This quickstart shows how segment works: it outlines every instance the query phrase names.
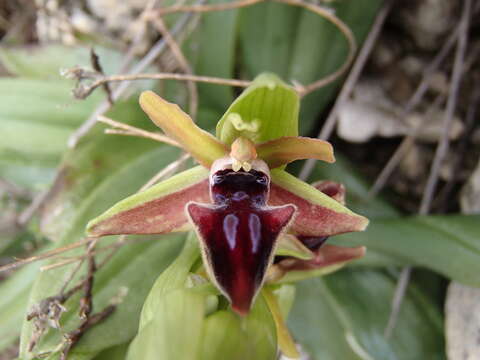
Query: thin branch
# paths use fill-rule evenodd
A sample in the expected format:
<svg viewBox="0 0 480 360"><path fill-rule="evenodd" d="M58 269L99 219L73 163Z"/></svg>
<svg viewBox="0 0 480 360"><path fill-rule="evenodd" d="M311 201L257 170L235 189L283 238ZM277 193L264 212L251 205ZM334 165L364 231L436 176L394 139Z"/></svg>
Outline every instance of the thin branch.
<svg viewBox="0 0 480 360"><path fill-rule="evenodd" d="M138 128L124 123L118 122L102 115L98 116L98 121L109 125L116 129L120 130L122 132L114 131L110 129L105 129L106 133L126 135L141 137L153 140L171 145L177 147L181 147L176 141L165 135L155 133Z"/></svg>
<svg viewBox="0 0 480 360"><path fill-rule="evenodd" d="M406 265L402 270L399 276L396 286L393 298L392 297L391 312L388 321L387 325L384 331L384 335L387 339L391 336L396 324L403 299L407 290L412 270L412 267Z"/></svg>
<svg viewBox="0 0 480 360"><path fill-rule="evenodd" d="M385 185L390 177L390 176L397 166L412 147L415 142L415 137L412 135L407 135L402 141L381 171L375 180L369 191L367 195L367 199L371 199L377 195Z"/></svg>
<svg viewBox="0 0 480 360"><path fill-rule="evenodd" d="M409 100L405 106L403 115L410 113L420 102L430 86L430 78L435 72L450 52L457 41L460 32L462 27L462 22L460 21L448 38L438 53L422 74L422 78L414 93ZM480 10L480 1L475 6L473 12L476 13Z"/></svg>
<svg viewBox="0 0 480 360"><path fill-rule="evenodd" d="M103 75L104 75L104 72L102 67L100 63L99 56L97 55L92 47L90 50L90 56L92 67L94 70ZM110 106L112 106L114 102L112 96L111 88L109 83L103 85L103 88L107 95L107 100Z"/></svg>
<svg viewBox="0 0 480 360"><path fill-rule="evenodd" d="M347 57L344 62L336 71L325 77L305 86L301 87L298 89L300 96L304 96L310 93L335 81L345 73L353 62L357 47L355 38L350 28L331 11L323 7L301 0L273 0L273 1L303 8L312 12L324 18L329 21L334 25L342 32L346 39L348 44L349 50Z"/></svg>
<svg viewBox="0 0 480 360"><path fill-rule="evenodd" d="M103 76L86 72L80 73L77 68L76 76L87 78L94 78L93 84L75 89L75 95L79 98L84 98L90 95L93 90L107 82L128 81L149 79L164 80L168 79L198 82L203 82L231 86L246 87L251 84L251 81L238 80L234 79L226 79L188 74L163 73L157 74L139 74L139 72L133 72L127 75ZM333 73L325 77L305 86L297 84L294 87L300 96L304 96L338 79L348 68L352 63L356 50L356 42L354 36L349 27L329 10L317 5L300 0L271 0L279 3L283 3L288 5L301 7L314 13L326 19L332 23L340 30L347 40L349 51L347 58L341 66ZM230 10L253 5L268 0L241 0L228 3L208 5L180 5L153 10L144 17L153 21L160 15L179 12L200 12L198 13ZM167 42L168 35L165 39Z"/></svg>
<svg viewBox="0 0 480 360"><path fill-rule="evenodd" d="M96 76L96 80L89 85L76 89L75 96L82 99L90 95L97 87L101 86L105 83L112 82L119 82L141 80L167 80L190 81L202 82L206 83L237 87L246 87L250 85L251 81L232 79L227 79L215 77L185 74L173 73L159 73L151 74L148 73L144 74L131 74L123 75L101 76Z"/></svg>
<svg viewBox="0 0 480 360"><path fill-rule="evenodd" d="M388 14L393 4L393 0L391 0L386 2L382 8L378 13L366 40L363 45L339 95L321 131L317 137L324 140L328 139L332 132L336 123L338 110L350 96L366 63ZM315 164L316 160L310 159L305 162L300 173L299 177L305 180L310 174Z"/></svg>
<svg viewBox="0 0 480 360"><path fill-rule="evenodd" d="M467 151L469 143L469 139L473 132L475 125L475 121L477 118L477 112L480 102L480 76L477 76L475 80L473 81L475 85L470 97L465 117L465 122L464 135L460 141L455 153L455 157L452 169L452 174L458 174L462 164L465 159L465 154ZM453 176L442 189L439 196L441 202L445 205L448 201L448 197L455 183L455 176Z"/></svg>
<svg viewBox="0 0 480 360"><path fill-rule="evenodd" d="M465 53L468 39L468 33L471 4L471 0L465 0L461 21L461 29L458 38L458 42L453 69L449 94L445 113L443 133L436 150L433 162L421 202L419 214L428 214L433 196L438 180L438 176L440 169L449 147L449 135L454 116L454 112L457 104L459 90L462 76Z"/></svg>
<svg viewBox="0 0 480 360"><path fill-rule="evenodd" d="M37 194L27 208L24 209L20 214L17 219L17 224L20 226L25 226L31 219L48 198L51 192L51 189L46 189Z"/></svg>
<svg viewBox="0 0 480 360"><path fill-rule="evenodd" d="M55 256L64 252L72 250L96 240L96 238L87 237L87 238L78 241L71 244L66 245L61 248L51 250L38 255L37 255L22 259L16 259L16 261L5 265L0 267L0 273L6 271L11 270L30 263L37 261L46 259Z"/></svg>
<svg viewBox="0 0 480 360"><path fill-rule="evenodd" d="M449 142L449 134L455 109L457 104L458 92L460 85L463 71L464 57L467 45L471 6L471 0L465 0L460 21L460 29L458 35L458 40L451 80L449 95L445 114L443 131L442 136L436 150L434 159L423 195L419 211L419 214L424 215L429 213L432 200L438 179L439 170L442 163L448 150ZM390 336L397 322L402 302L407 290L411 272L411 267L405 267L401 273L395 291L392 304L392 308L385 333L386 337Z"/></svg>
<svg viewBox="0 0 480 360"><path fill-rule="evenodd" d="M414 144L418 131L424 123L420 121L407 136L402 141L375 180L367 195L366 199L367 201L377 195L383 188L395 169ZM434 101L429 110L422 118L427 119L431 116L431 113L434 109L438 109L441 104L445 99L444 94L439 94Z"/></svg>
<svg viewBox="0 0 480 360"><path fill-rule="evenodd" d="M182 155L175 161L171 163L161 170L144 185L140 188L139 192L143 191L147 189L155 184L161 180L171 176L178 170L178 168L182 166L191 156L191 155L187 153Z"/></svg>
<svg viewBox="0 0 480 360"><path fill-rule="evenodd" d="M90 131L91 128L96 124L98 116L103 114L110 109L111 106L107 100L101 102L86 121L71 135L68 141L68 146L71 148L75 147L79 140ZM138 64L131 69L130 74L131 75L137 74L145 70L158 56L165 49L166 43L164 39L160 39L149 51ZM177 33L186 25L192 16L192 14L184 14L172 29L171 34L175 35ZM126 91L130 84L129 82L123 82L112 92L112 99L115 101L119 99L122 94Z"/></svg>
<svg viewBox="0 0 480 360"><path fill-rule="evenodd" d="M6 191L11 197L18 198L27 198L27 199L31 197L31 192L25 189L24 189L16 184L12 183L1 177L0 178L0 188L2 191Z"/></svg>
<svg viewBox="0 0 480 360"><path fill-rule="evenodd" d="M239 1L234 1L216 4L196 5L173 5L173 6L156 9L152 11L145 16L148 18L154 18L160 15L163 15L180 12L202 13L209 12L215 12L220 11L231 10L239 8L246 7L265 1L266 0L241 0Z"/></svg>
<svg viewBox="0 0 480 360"><path fill-rule="evenodd" d="M91 316L86 317L82 322L78 328L72 331L66 335L66 344L62 350L60 356L60 360L67 360L70 351L78 342L81 339L88 329L99 323L105 319L113 313L115 309L115 305L110 305L101 311Z"/></svg>
<svg viewBox="0 0 480 360"><path fill-rule="evenodd" d="M181 49L169 31L165 23L161 17L157 17L152 20L153 23L157 29L162 35L169 46L172 53L180 65L180 66L184 73L191 75L193 74L192 69ZM190 80L191 81L187 81L187 87L189 94L189 113L191 117L195 120L197 115L198 105L198 93L197 86L195 82Z"/></svg>

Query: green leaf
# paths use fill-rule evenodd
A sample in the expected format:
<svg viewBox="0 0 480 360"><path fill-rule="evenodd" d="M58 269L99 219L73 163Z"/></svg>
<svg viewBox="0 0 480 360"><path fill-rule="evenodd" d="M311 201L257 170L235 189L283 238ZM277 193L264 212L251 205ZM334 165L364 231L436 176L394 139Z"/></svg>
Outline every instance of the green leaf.
<svg viewBox="0 0 480 360"><path fill-rule="evenodd" d="M98 97L94 96L83 102L72 99L70 94L71 86L65 82L40 80L23 78L0 78L0 96L2 100L0 107L0 131L3 137L0 147L0 170L5 178L13 182L24 184L31 188L38 187L39 184L45 186L51 179L54 169L67 147L66 143L69 136L79 124L84 121L98 101Z"/></svg>
<svg viewBox="0 0 480 360"><path fill-rule="evenodd" d="M241 360L245 359L248 352L248 348L247 337L238 318L238 316L232 312L223 310L224 311L218 311L208 317L204 323L204 330L205 334L203 338L198 358L202 360L219 360L226 359L226 354L230 355L228 359L235 360Z"/></svg>
<svg viewBox="0 0 480 360"><path fill-rule="evenodd" d="M178 250L179 242L182 236L163 237L162 241L146 241L124 246L97 274L94 288L95 310L102 310L123 287L130 289L116 311L106 321L91 329L82 339L72 353L86 353L90 358L103 349L125 342L132 338L136 331L141 307L150 288L158 275L173 258ZM112 169L83 199L76 207L75 214L71 215L69 225L64 227L58 245L62 246L83 238L87 221L96 214L100 213L120 199L136 191L154 174L173 159L177 151L159 145L155 150L145 151L141 148L131 148L132 153L138 151L136 156ZM29 307L46 297L57 294L72 266L61 268L41 273L37 278L30 297ZM72 330L78 322L78 295L66 304L69 312L62 317L62 322L66 328ZM40 344L37 350L50 350L59 344L59 332L49 331ZM22 333L21 349L24 356L32 330L32 324L25 321ZM68 256L82 255L82 249L70 252ZM124 137L118 137L118 148L123 146ZM104 239L100 243L107 245L112 240ZM74 184L80 187L89 182L82 182ZM102 152L101 145L97 151Z"/></svg>
<svg viewBox="0 0 480 360"><path fill-rule="evenodd" d="M84 101L73 100L70 94L71 84L59 81L48 82L41 80L22 78L0 78L0 94L2 101L0 108L0 130L4 136L0 151L7 149L31 156L35 159L53 158L57 160L66 147L66 140L69 134L84 121L98 101L98 97L94 96ZM34 137L27 134L35 133Z"/></svg>
<svg viewBox="0 0 480 360"><path fill-rule="evenodd" d="M85 359L90 358L100 351L115 345L119 345L131 339L136 331L141 308L146 296L156 277L169 263L177 253L183 237L179 235L160 238L150 238L127 245L120 249L108 263L96 273L94 287L94 312L100 311L120 296L121 300L114 313L104 321L89 330L83 337L80 343L72 350L72 354L89 354ZM58 292L61 285L65 280L65 269L41 273L32 290L29 307L46 297ZM71 298L65 305L68 310L61 318L62 328L72 330L79 324L78 313L79 295ZM52 351L61 340L59 332L50 330L42 339L35 349L35 352ZM32 329L30 322L25 322L22 334L21 353L24 358L30 358L26 350L26 346L30 338Z"/></svg>
<svg viewBox="0 0 480 360"><path fill-rule="evenodd" d="M449 278L471 286L480 286L480 244L478 240L478 223L480 219L480 215L434 215L430 216L417 216L386 219L373 219L365 233L346 234L335 237L335 243L348 246L355 245L363 245L376 252L396 259L404 264L429 268Z"/></svg>
<svg viewBox="0 0 480 360"><path fill-rule="evenodd" d="M142 328L139 333L130 346L127 359L130 360L142 359L147 360L168 359L189 360L195 359L200 346L205 310L205 296L190 289L176 289L164 295L157 303L158 306L153 318L146 324Z"/></svg>
<svg viewBox="0 0 480 360"><path fill-rule="evenodd" d="M297 298L289 319L289 324L295 337L316 360L365 360L376 359L403 360L444 359L442 324L442 318L437 308L414 286L410 286L401 308L398 323L391 338L385 339L383 332L389 318L391 299L395 290L396 279L377 271L357 270L344 270L323 278L317 278L299 283L297 287Z"/></svg>
<svg viewBox="0 0 480 360"><path fill-rule="evenodd" d="M39 270L40 264L36 263L26 266L10 276L5 280L0 283L0 318L2 319L0 322L0 353L6 348L14 343L20 334L21 327L25 317L30 290L32 285L33 279Z"/></svg>
<svg viewBox="0 0 480 360"><path fill-rule="evenodd" d="M284 4L272 3L267 2L255 5L241 10L240 29L239 27L241 45L242 49L241 53L244 68L251 77L257 76L259 74L266 71L273 72L285 79L290 80L288 72L293 50L295 37L301 9L297 7L288 6Z"/></svg>
<svg viewBox="0 0 480 360"><path fill-rule="evenodd" d="M103 351L96 356L95 356L94 360L125 360L128 349L128 344L126 343L124 344L118 345Z"/></svg>
<svg viewBox="0 0 480 360"><path fill-rule="evenodd" d="M190 58L194 58L194 63L195 73L202 75L229 78L233 77L235 54L235 49L237 26L238 10L230 10L232 11L205 13L200 20L200 25L193 34L184 47L188 49L191 54ZM231 87L198 83L200 114L204 114L208 111L216 113L216 117L210 116L211 120L206 117L198 119L200 126L204 128L210 128L214 126L227 107L231 104L233 97L233 89ZM228 3L228 0L210 0L205 3L212 4Z"/></svg>
<svg viewBox="0 0 480 360"><path fill-rule="evenodd" d="M229 145L237 138L241 136L245 137L256 143L263 142L285 136L297 136L298 132L298 115L299 99L298 95L294 89L286 84L275 75L266 73L258 76L254 81L233 103L217 124L216 134L219 139L226 144Z"/></svg>

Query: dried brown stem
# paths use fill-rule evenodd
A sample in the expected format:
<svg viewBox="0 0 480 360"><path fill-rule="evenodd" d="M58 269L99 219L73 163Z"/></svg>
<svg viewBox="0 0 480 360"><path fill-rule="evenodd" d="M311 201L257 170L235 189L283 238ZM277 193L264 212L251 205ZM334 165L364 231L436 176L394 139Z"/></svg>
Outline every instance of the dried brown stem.
<svg viewBox="0 0 480 360"><path fill-rule="evenodd" d="M176 59L184 73L191 75L193 74L192 69L181 49L169 31L165 23L161 17L159 17L152 19L153 23L159 32L160 32L167 43L172 53ZM195 120L197 115L198 105L198 92L196 83L190 80L185 83L187 83L187 87L189 94L189 113L191 117Z"/></svg>
<svg viewBox="0 0 480 360"><path fill-rule="evenodd" d="M96 240L94 238L86 238L71 244L69 244L60 248L45 252L41 254L33 256L23 259L18 259L14 262L0 267L0 272L2 272L14 269L29 263L37 261L46 259L71 250L75 249Z"/></svg>
<svg viewBox="0 0 480 360"><path fill-rule="evenodd" d="M221 85L246 87L252 83L248 81L232 79L227 79L189 74L164 73L150 74L140 74L136 72L133 74L110 76L101 76L86 72L77 72L78 79L85 78L94 78L92 84L75 89L75 93L78 98L84 98L90 95L97 87L110 82L140 80L149 79L164 80L169 79L193 82L203 82ZM356 50L356 42L352 32L346 24L337 17L330 11L320 6L300 0L271 0L293 6L301 7L314 13L326 19L332 23L340 30L347 40L349 51L348 55L344 63L333 73L325 77L305 86L296 83L295 88L300 96L304 96L338 79L348 68L352 63ZM171 13L182 12L197 13L220 11L235 9L266 1L267 0L241 0L228 3L203 5L199 4L195 5L178 5L170 7L153 10L144 17L154 22L159 30L164 33L164 37L166 42L170 39L169 34L164 25L158 21L158 16ZM188 64L179 50L178 45L174 45L170 42L172 49L177 48L174 53L178 60L183 57L183 67Z"/></svg>
<svg viewBox="0 0 480 360"><path fill-rule="evenodd" d="M87 245L87 258L88 262L87 275L83 285L83 290L84 294L80 301L79 316L83 319L87 319L90 315L93 309L92 300L92 292L94 280L94 275L97 269L94 254L94 249L96 245L97 241L95 241Z"/></svg>
<svg viewBox="0 0 480 360"><path fill-rule="evenodd" d="M455 152L455 157L453 167L452 174L458 174L465 157L464 156L468 149L469 139L473 132L480 102L480 76L478 76L476 80L474 80L475 85L470 97L465 119L465 127L464 134ZM439 196L441 203L446 204L448 200L448 197L455 183L455 176L453 176L442 189Z"/></svg>
<svg viewBox="0 0 480 360"><path fill-rule="evenodd" d="M113 313L115 309L115 305L110 305L101 311L91 316L86 317L82 322L78 328L72 331L66 335L66 344L62 350L60 356L60 360L66 360L71 349L75 346L85 333L89 329L95 325L99 323L105 319Z"/></svg>
<svg viewBox="0 0 480 360"><path fill-rule="evenodd" d="M353 66L331 111L318 136L319 139L327 140L330 136L335 126L337 119L337 114L338 110L345 101L351 94L355 85L356 84L369 56L387 16L393 4L393 0L386 2L382 8L378 13L366 40L363 45ZM309 176L315 164L316 160L310 159L305 162L300 173L299 177L304 180Z"/></svg>
<svg viewBox="0 0 480 360"><path fill-rule="evenodd" d="M131 74L123 75L101 76L95 76L96 79L89 85L77 89L76 94L77 97L82 99L88 97L97 87L101 86L105 83L112 82L119 82L141 80L167 80L190 81L201 82L213 84L237 87L246 87L250 85L251 81L232 79L227 79L215 77L185 74L173 73L160 73L150 74Z"/></svg>
<svg viewBox="0 0 480 360"><path fill-rule="evenodd" d="M453 69L449 94L444 121L444 126L442 136L436 150L434 159L424 192L418 214L425 215L429 213L433 196L436 186L441 165L448 150L449 142L449 134L458 97L458 92L460 85L463 71L464 57L466 51L471 10L471 0L465 0L460 21L460 29L458 35L458 40ZM390 337L396 325L402 302L407 290L412 268L406 266L401 272L394 295L392 303L392 308L387 326L385 330L385 336Z"/></svg>
<svg viewBox="0 0 480 360"><path fill-rule="evenodd" d="M342 65L334 72L329 75L310 84L303 86L298 89L300 96L304 96L310 93L335 81L345 73L353 62L357 47L355 38L349 27L332 12L320 6L300 0L273 0L273 1L303 8L312 12L326 19L336 26L344 35L348 43L349 51L346 59Z"/></svg>
<svg viewBox="0 0 480 360"><path fill-rule="evenodd" d="M216 4L196 5L175 5L168 7L156 9L147 14L147 18L153 18L158 16L163 15L180 12L187 12L198 13L213 12L229 10L245 7L253 5L257 3L263 2L266 0L242 0L238 1L234 1Z"/></svg>
<svg viewBox="0 0 480 360"><path fill-rule="evenodd" d="M94 110L90 116L70 137L67 144L72 148L75 147L79 140L90 131L91 128L96 124L98 116L103 114L110 109L111 106L107 100L105 100ZM138 63L129 71L130 75L139 73L145 70L163 51L165 49L166 43L164 39L160 39ZM122 82L118 87L113 90L112 97L114 101L118 99L126 91L129 86L130 82ZM175 34L180 31L189 21L191 17L191 14L185 14L176 24L170 33Z"/></svg>
<svg viewBox="0 0 480 360"><path fill-rule="evenodd" d="M113 131L110 129L106 129L106 133L115 134L127 135L140 137L147 138L153 140L171 145L177 147L181 147L176 141L165 135L151 132L129 125L114 120L101 115L98 117L98 121L112 126L115 130ZM116 130L118 129L121 131Z"/></svg>
<svg viewBox="0 0 480 360"><path fill-rule="evenodd" d="M90 57L92 68L99 73L103 75L105 75L102 67L100 63L99 57L95 52L93 48L91 48L90 51ZM112 106L114 101L113 100L110 84L107 83L102 86L104 90L107 95L107 99L109 103L110 106Z"/></svg>
<svg viewBox="0 0 480 360"><path fill-rule="evenodd" d="M433 162L421 202L419 214L428 214L433 196L438 180L438 176L440 169L449 147L449 135L451 126L453 122L454 113L458 99L458 93L462 77L465 53L467 45L470 14L471 4L471 0L465 0L461 21L461 28L458 36L458 40L449 93L445 114L443 131L442 136L436 150Z"/></svg>

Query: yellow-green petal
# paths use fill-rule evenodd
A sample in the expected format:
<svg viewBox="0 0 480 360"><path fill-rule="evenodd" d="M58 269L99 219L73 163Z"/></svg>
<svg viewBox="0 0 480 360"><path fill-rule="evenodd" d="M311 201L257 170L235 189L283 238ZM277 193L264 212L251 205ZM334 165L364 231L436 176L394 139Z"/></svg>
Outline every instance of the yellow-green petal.
<svg viewBox="0 0 480 360"><path fill-rule="evenodd" d="M270 168L276 168L296 160L303 159L313 159L322 160L331 163L335 161L333 153L333 147L329 142L318 139L302 137L285 136L280 138L268 141L257 145L256 148L258 157L266 162Z"/></svg>
<svg viewBox="0 0 480 360"><path fill-rule="evenodd" d="M227 154L227 148L211 134L198 127L188 115L180 109L178 105L166 101L152 91L145 91L140 96L140 105L154 123L162 129L166 135L175 140L201 164L208 168L217 159L221 158Z"/></svg>

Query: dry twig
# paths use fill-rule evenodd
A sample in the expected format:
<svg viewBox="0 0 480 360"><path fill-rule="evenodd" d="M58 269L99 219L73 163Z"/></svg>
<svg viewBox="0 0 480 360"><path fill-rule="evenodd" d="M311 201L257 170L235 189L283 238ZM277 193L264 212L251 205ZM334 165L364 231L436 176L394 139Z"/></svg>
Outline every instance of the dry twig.
<svg viewBox="0 0 480 360"><path fill-rule="evenodd" d="M456 107L459 89L463 72L464 60L467 45L469 24L471 11L471 0L465 0L460 21L460 29L458 35L458 40L451 80L449 95L445 114L443 131L442 136L436 150L434 159L423 195L419 211L419 214L424 215L429 213L438 178L440 167L448 150L449 144L449 134L454 112ZM411 267L405 267L401 272L394 295L392 303L392 309L385 332L386 337L390 337L396 324L403 299L407 289L412 269Z"/></svg>
<svg viewBox="0 0 480 360"><path fill-rule="evenodd" d="M104 133L111 134L117 134L133 136L145 138L168 144L177 147L181 147L176 141L165 135L151 132L123 123L122 123L101 115L98 117L98 121L109 125L113 127L116 131L112 131L112 129L106 129Z"/></svg>
<svg viewBox="0 0 480 360"><path fill-rule="evenodd" d="M365 42L361 49L357 58L332 109L318 136L319 139L327 140L333 131L337 118L337 113L339 108L350 95L354 87L357 82L361 72L364 67L387 16L393 4L393 0L391 0L386 2L377 15L375 20ZM310 159L305 162L300 173L299 177L304 180L309 176L315 164L316 160Z"/></svg>
<svg viewBox="0 0 480 360"><path fill-rule="evenodd" d="M191 75L193 74L192 69L190 65L184 55L180 47L171 34L167 28L165 23L161 17L157 17L152 20L153 23L157 29L162 35L167 43L172 53L180 65L181 68L184 73ZM189 113L192 119L196 120L197 113L198 107L198 92L196 82L189 80L187 82L187 86L189 94Z"/></svg>
<svg viewBox="0 0 480 360"><path fill-rule="evenodd" d="M100 103L90 116L70 137L68 143L69 147L74 148L78 142L95 124L99 115L104 114L110 107L110 103L106 100ZM130 75L139 73L146 69L159 55L165 49L166 43L164 39L160 39L149 51L138 64L129 71ZM185 14L176 24L170 34L176 34L186 25L191 17L191 14ZM122 82L112 93L112 99L115 101L125 92L129 85L129 82Z"/></svg>

